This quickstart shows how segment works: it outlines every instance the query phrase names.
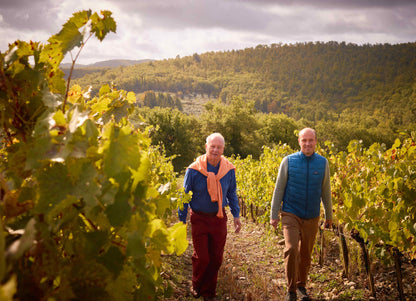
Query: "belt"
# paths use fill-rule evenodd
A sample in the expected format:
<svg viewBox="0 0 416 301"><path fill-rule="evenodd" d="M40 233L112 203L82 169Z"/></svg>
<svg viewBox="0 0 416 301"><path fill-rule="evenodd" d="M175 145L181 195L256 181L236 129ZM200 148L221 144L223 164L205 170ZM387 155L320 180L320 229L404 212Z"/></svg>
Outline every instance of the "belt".
<svg viewBox="0 0 416 301"><path fill-rule="evenodd" d="M207 216L212 217L217 215L217 212L214 212L210 213L194 210L191 211L199 215L203 216Z"/></svg>

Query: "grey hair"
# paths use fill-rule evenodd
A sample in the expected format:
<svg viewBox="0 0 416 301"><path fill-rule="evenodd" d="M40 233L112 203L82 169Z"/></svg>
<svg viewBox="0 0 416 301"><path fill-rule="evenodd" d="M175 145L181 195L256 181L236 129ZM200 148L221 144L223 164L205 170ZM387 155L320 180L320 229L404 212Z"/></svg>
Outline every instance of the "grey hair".
<svg viewBox="0 0 416 301"><path fill-rule="evenodd" d="M209 135L206 139L206 144L207 144L213 139L217 137L221 139L224 145L225 145L225 140L223 136L219 133L213 133Z"/></svg>

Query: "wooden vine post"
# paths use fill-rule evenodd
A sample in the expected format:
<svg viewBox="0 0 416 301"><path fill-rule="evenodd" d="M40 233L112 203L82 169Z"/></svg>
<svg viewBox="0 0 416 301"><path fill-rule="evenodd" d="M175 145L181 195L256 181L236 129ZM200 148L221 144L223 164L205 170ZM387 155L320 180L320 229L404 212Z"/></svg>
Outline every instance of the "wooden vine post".
<svg viewBox="0 0 416 301"><path fill-rule="evenodd" d="M405 300L404 296L402 279L401 264L400 257L401 255L398 249L399 248L393 248L393 255L395 264L396 276L398 288L400 299L400 301L404 301Z"/></svg>
<svg viewBox="0 0 416 301"><path fill-rule="evenodd" d="M241 212L242 216L247 217L247 208L243 198L239 197L239 199L241 204L240 208L241 206Z"/></svg>
<svg viewBox="0 0 416 301"><path fill-rule="evenodd" d="M369 281L371 292L373 297L376 298L376 293L375 289L374 280L371 270L371 268L368 251L364 240L359 234L357 230L353 231L351 237L357 241L360 247L364 262Z"/></svg>
<svg viewBox="0 0 416 301"><path fill-rule="evenodd" d="M251 202L250 206L250 210L253 223L254 222L256 222L256 220L254 212L253 204Z"/></svg>
<svg viewBox="0 0 416 301"><path fill-rule="evenodd" d="M324 229L320 227L319 226L320 238L320 242L319 259L319 264L322 268L323 264L324 250L325 245L324 247L325 240L324 242Z"/></svg>
<svg viewBox="0 0 416 301"><path fill-rule="evenodd" d="M346 241L343 230L343 225L338 225L338 230L340 243L342 251L343 261L344 268L343 275L348 278L349 276L349 253Z"/></svg>

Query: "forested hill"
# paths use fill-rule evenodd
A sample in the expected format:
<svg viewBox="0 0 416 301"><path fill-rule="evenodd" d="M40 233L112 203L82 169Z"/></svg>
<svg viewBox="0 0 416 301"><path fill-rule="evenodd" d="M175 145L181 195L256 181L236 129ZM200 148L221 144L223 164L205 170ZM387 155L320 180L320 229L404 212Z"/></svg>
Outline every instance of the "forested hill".
<svg viewBox="0 0 416 301"><path fill-rule="evenodd" d="M284 44L260 45L254 48L221 52L211 52L180 58L149 62L127 67L113 68L99 73L89 74L73 81L84 87L92 84L95 92L102 84L115 83L121 89L137 92L155 91L176 93L180 96L192 94L204 94L227 101L234 96L241 96L246 100L254 100L256 108L264 112L284 113L296 119L303 118L314 121L331 119L346 110L351 113L385 116L400 125L415 123L416 115L416 43L361 45L333 42L324 43L314 42L290 45Z"/></svg>

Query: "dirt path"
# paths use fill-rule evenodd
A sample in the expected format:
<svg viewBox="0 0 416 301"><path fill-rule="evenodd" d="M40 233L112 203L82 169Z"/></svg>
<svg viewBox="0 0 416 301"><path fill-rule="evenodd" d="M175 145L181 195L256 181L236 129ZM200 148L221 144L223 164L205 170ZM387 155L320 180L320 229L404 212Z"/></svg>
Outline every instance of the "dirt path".
<svg viewBox="0 0 416 301"><path fill-rule="evenodd" d="M229 216L228 233L224 256L224 261L220 270L217 289L218 300L239 300L243 301L254 300L258 301L275 300L282 300L286 292L286 284L284 276L283 248L281 231L274 232L270 228L263 225L258 225L242 217L243 229L239 234L235 234L231 216L228 211ZM357 248L351 248L349 278L343 277L337 236L329 231L325 231L324 261L322 266L318 265L319 255L319 247L317 243L313 256L313 261L309 276L310 280L307 286L309 293L314 300L399 300L397 289L396 280L393 269L381 269L378 265L374 264L377 298L372 298L369 288L367 276L362 268ZM195 300L189 293L189 288L191 284L192 270L191 262L192 246L191 241L187 251L179 257L166 255L164 263L162 275L167 283L172 287L172 297L162 299L170 301L179 300ZM416 262L403 263L404 281L406 300L416 300Z"/></svg>

